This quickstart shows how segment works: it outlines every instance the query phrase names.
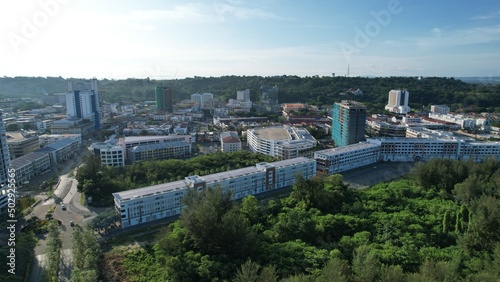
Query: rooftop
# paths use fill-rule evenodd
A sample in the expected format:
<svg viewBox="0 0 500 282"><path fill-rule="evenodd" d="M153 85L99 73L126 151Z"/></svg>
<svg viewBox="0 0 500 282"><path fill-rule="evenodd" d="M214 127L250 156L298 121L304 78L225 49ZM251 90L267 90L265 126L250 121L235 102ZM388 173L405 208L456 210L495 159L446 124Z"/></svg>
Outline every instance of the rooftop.
<svg viewBox="0 0 500 282"><path fill-rule="evenodd" d="M11 164L12 168L17 169L29 164L48 155L48 153L44 152L32 152L25 155L15 159L11 161Z"/></svg>
<svg viewBox="0 0 500 282"><path fill-rule="evenodd" d="M175 141L173 142L166 142L153 144L141 145L134 146L131 151L132 152L134 153L139 152L154 150L162 149L163 148L176 147L189 145L190 144L184 141Z"/></svg>
<svg viewBox="0 0 500 282"><path fill-rule="evenodd" d="M74 142L78 142L77 141L73 139L66 138L51 144L36 151L37 152L58 151L56 150L58 150L63 148Z"/></svg>
<svg viewBox="0 0 500 282"><path fill-rule="evenodd" d="M274 127L255 128L254 131L256 136L257 134L260 138L268 140L286 140L291 139L291 137L287 130L282 127L284 126L276 126Z"/></svg>
<svg viewBox="0 0 500 282"><path fill-rule="evenodd" d="M361 143L353 144L345 146L329 149L317 151L314 153L317 154L328 155L326 156L341 154L339 153L351 152L354 150L359 150L364 149L375 148L379 146L378 144L375 144L364 142Z"/></svg>
<svg viewBox="0 0 500 282"><path fill-rule="evenodd" d="M220 135L220 137L224 143L240 143L241 141L238 136L236 132L222 132Z"/></svg>

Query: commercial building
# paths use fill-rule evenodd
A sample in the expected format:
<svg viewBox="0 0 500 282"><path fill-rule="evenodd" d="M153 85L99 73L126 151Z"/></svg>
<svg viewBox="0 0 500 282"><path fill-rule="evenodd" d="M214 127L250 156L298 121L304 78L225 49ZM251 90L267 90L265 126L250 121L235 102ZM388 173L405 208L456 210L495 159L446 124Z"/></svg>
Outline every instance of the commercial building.
<svg viewBox="0 0 500 282"><path fill-rule="evenodd" d="M38 136L29 134L22 132L7 132L6 134L7 138L7 142L9 153L11 159L15 159L27 154L35 151L40 149Z"/></svg>
<svg viewBox="0 0 500 282"><path fill-rule="evenodd" d="M5 128L3 120L3 114L4 113L0 112L0 214L4 214L8 203L8 197L7 193L8 187L8 172L10 165L10 160L8 148L7 144L7 140Z"/></svg>
<svg viewBox="0 0 500 282"><path fill-rule="evenodd" d="M230 132L222 132L220 135L221 148L222 152L233 152L241 150L241 141L239 137L238 136L237 132L232 131Z"/></svg>
<svg viewBox="0 0 500 282"><path fill-rule="evenodd" d="M307 153L313 149L316 146L317 142L311 134L305 129L288 126L275 126L271 127L266 127L250 129L247 130L247 139L248 145L251 151L268 155L282 159L290 159L298 156L302 156L302 153Z"/></svg>
<svg viewBox="0 0 500 282"><path fill-rule="evenodd" d="M408 106L409 98L409 92L405 89L401 89L399 90L391 90L389 93L388 98L388 102L385 108L387 111L400 114L406 114L410 112L410 107Z"/></svg>
<svg viewBox="0 0 500 282"><path fill-rule="evenodd" d="M314 158L317 162L317 171L321 173L330 174L338 173L363 166L369 165L379 161L380 149L380 145L364 142L361 143L335 148L317 151L314 154Z"/></svg>
<svg viewBox="0 0 500 282"><path fill-rule="evenodd" d="M69 93L66 94L66 98L67 114L69 118L78 119L87 119L91 120L94 126L94 129L98 129L102 128L102 113L100 97L97 85L97 78L83 83L69 83Z"/></svg>
<svg viewBox="0 0 500 282"><path fill-rule="evenodd" d="M174 158L187 158L191 156L191 143L184 141L172 141L170 142L166 142L153 144L143 145L138 145L131 148L128 152L129 159L133 162L140 161L154 160L158 160Z"/></svg>
<svg viewBox="0 0 500 282"><path fill-rule="evenodd" d="M142 153L149 150L165 151L160 154L162 154L172 150L177 154L184 155L187 153L186 145L188 143L189 155L191 151L191 143L195 141L192 139L191 135L169 135L167 136L129 136L120 138L118 144L121 145L125 152L126 160L132 161L132 156L131 154L134 147L137 153L142 152L139 154L149 154L153 155L158 154L159 156L160 152L154 153ZM154 148L150 147L143 147L148 149L143 150L141 149L136 149L141 146L166 143L170 143L171 142L185 142L183 143L176 143L172 146L164 146L166 147L159 146ZM138 159L143 157L137 156Z"/></svg>
<svg viewBox="0 0 500 282"><path fill-rule="evenodd" d="M39 152L44 152L48 153L52 164L57 163L61 163L65 162L70 159L79 151L80 147L77 140L71 139L63 139L57 142L56 142L36 151Z"/></svg>
<svg viewBox="0 0 500 282"><path fill-rule="evenodd" d="M396 123L382 121L370 118L367 118L366 123L366 132L371 136L376 136L399 137L404 137L406 133L407 126Z"/></svg>
<svg viewBox="0 0 500 282"><path fill-rule="evenodd" d="M11 161L11 168L15 169L15 177L16 183L20 184L28 181L34 177L44 172L48 171L51 167L50 155L46 152L33 152L15 159Z"/></svg>
<svg viewBox="0 0 500 282"><path fill-rule="evenodd" d="M77 141L80 146L82 142L82 139L81 134L44 134L38 136L39 143L40 147L44 147L59 141L63 139L73 139Z"/></svg>
<svg viewBox="0 0 500 282"><path fill-rule="evenodd" d="M235 170L203 176L188 176L183 180L146 187L117 193L113 193L116 211L121 217L121 226L125 228L163 218L179 215L182 208L181 199L188 189L194 189L198 191L220 187L226 192L231 192L233 200L241 199L248 195L255 195L291 186L294 182L297 174L301 175L306 179L311 179L316 173L316 161L304 157L270 163L259 163L254 166Z"/></svg>
<svg viewBox="0 0 500 282"><path fill-rule="evenodd" d="M237 100L244 101L250 101L250 90L248 89L245 90L237 91Z"/></svg>
<svg viewBox="0 0 500 282"><path fill-rule="evenodd" d="M52 134L78 134L84 136L91 133L95 130L95 124L89 120L85 119L65 119L63 120L59 120L50 125L50 130Z"/></svg>
<svg viewBox="0 0 500 282"><path fill-rule="evenodd" d="M343 100L339 103L334 103L332 111L332 138L336 147L340 147L365 141L366 107L361 103L348 100Z"/></svg>
<svg viewBox="0 0 500 282"><path fill-rule="evenodd" d="M196 93L191 95L191 101L194 101L196 104L201 106L202 104L202 99L201 94Z"/></svg>
<svg viewBox="0 0 500 282"><path fill-rule="evenodd" d="M110 143L104 142L100 142L98 143L94 143L90 146L90 150L91 150L93 154L100 157L101 165L108 166L125 166L125 151L121 145L114 145Z"/></svg>

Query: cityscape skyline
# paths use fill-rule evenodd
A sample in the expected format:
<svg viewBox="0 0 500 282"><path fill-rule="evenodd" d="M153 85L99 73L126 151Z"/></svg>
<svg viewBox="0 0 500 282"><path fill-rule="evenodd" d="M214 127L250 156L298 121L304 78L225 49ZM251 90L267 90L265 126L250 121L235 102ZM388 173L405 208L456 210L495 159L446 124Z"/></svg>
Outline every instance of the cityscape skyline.
<svg viewBox="0 0 500 282"><path fill-rule="evenodd" d="M3 49L0 59L4 64L0 76L48 76L112 78L117 79L132 77L159 79L183 78L197 76L249 75L268 75L329 76L334 73L338 76L498 76L497 66L500 61L500 3L493 1L470 2L393 0L364 2L356 1L320 1L314 6L306 2L274 1L254 1L250 2L234 0L194 2L174 1L119 1L98 2L94 1L47 0L29 3L9 1L0 3L1 31L4 35L0 42Z"/></svg>

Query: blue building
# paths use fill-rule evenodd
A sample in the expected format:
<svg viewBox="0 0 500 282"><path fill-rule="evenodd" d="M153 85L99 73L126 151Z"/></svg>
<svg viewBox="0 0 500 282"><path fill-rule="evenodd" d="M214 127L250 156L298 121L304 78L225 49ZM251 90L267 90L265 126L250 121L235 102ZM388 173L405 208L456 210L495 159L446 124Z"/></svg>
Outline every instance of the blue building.
<svg viewBox="0 0 500 282"><path fill-rule="evenodd" d="M366 140L365 137L366 108L363 104L354 101L344 100L339 103L334 103L332 111L332 138L336 147L340 147L361 142Z"/></svg>

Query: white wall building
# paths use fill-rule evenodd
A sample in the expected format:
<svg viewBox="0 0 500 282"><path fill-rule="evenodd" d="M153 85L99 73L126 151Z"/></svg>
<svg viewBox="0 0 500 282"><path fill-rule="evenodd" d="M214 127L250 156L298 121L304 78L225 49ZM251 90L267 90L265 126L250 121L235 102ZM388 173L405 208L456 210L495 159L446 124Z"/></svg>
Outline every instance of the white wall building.
<svg viewBox="0 0 500 282"><path fill-rule="evenodd" d="M307 130L288 126L275 126L273 127L268 127L249 129L247 131L247 140L249 148L254 152L260 153L283 159L289 159L300 155L302 151L310 150L316 146L317 142Z"/></svg>
<svg viewBox="0 0 500 282"><path fill-rule="evenodd" d="M250 101L250 90L248 89L245 90L237 91L237 100L244 101Z"/></svg>
<svg viewBox="0 0 500 282"><path fill-rule="evenodd" d="M432 113L443 114L448 114L450 112L450 108L448 106L442 105L431 105L431 111Z"/></svg>
<svg viewBox="0 0 500 282"><path fill-rule="evenodd" d="M124 228L159 219L179 215L182 208L181 199L188 189L195 189L199 191L212 188L217 186L232 192L233 199L241 199L248 195L255 195L291 186L294 182L297 174L301 175L306 179L311 179L316 173L316 161L304 157L270 163L259 163L254 166L235 170L203 176L187 176L184 180L167 183L136 189L121 192L113 193L116 212L121 215L121 226Z"/></svg>
<svg viewBox="0 0 500 282"><path fill-rule="evenodd" d="M38 136L40 145L40 147L44 147L57 142L63 139L72 139L77 141L80 146L82 142L81 134L44 134Z"/></svg>
<svg viewBox="0 0 500 282"><path fill-rule="evenodd" d="M233 152L241 150L241 141L238 136L237 132L231 131L233 132L222 132L220 135L221 148L222 152Z"/></svg>
<svg viewBox="0 0 500 282"><path fill-rule="evenodd" d="M361 143L355 144L329 149L314 152L314 158L317 162L317 168L318 172L329 174L337 173L375 163L379 161L379 157L380 145L363 142Z"/></svg>
<svg viewBox="0 0 500 282"><path fill-rule="evenodd" d="M28 154L11 161L11 168L15 169L15 175L16 183L20 184L28 181L34 177L44 172L48 171L51 167L51 163L50 158L48 153L44 152L33 152Z"/></svg>
<svg viewBox="0 0 500 282"><path fill-rule="evenodd" d="M198 105L202 105L202 98L201 94L194 93L196 94L192 94L191 97L191 101L197 102L195 103Z"/></svg>
<svg viewBox="0 0 500 282"><path fill-rule="evenodd" d="M125 151L126 159L130 158L129 157L129 151L133 148L137 146L144 145L158 144L168 142L172 142L183 141L189 143L195 142L195 139L190 136L192 135L168 135L166 136L129 136L120 138L118 144L122 146Z"/></svg>
<svg viewBox="0 0 500 282"><path fill-rule="evenodd" d="M94 143L89 147L94 154L100 156L101 164L105 166L125 166L125 153L123 147L119 145L114 145L109 143L104 142Z"/></svg>
<svg viewBox="0 0 500 282"><path fill-rule="evenodd" d="M410 111L410 107L408 106L409 98L409 93L406 89L402 89L400 90L392 90L389 92L387 105L385 107L386 110L394 113L405 114L409 113Z"/></svg>

